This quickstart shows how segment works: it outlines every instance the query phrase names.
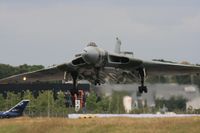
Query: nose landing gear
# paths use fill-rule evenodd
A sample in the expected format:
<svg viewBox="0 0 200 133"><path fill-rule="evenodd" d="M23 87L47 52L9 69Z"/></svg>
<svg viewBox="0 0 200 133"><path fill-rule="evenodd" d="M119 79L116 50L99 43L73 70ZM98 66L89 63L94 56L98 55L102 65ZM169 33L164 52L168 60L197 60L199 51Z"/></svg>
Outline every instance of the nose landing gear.
<svg viewBox="0 0 200 133"><path fill-rule="evenodd" d="M100 85L101 85L100 80L98 79L96 79L94 83L95 86Z"/></svg>
<svg viewBox="0 0 200 133"><path fill-rule="evenodd" d="M78 74L77 72L75 72L71 73L71 74L73 81L73 89L71 90L71 94L74 94L72 95L77 94L78 94L77 82Z"/></svg>
<svg viewBox="0 0 200 133"><path fill-rule="evenodd" d="M97 85L101 85L99 73L100 73L100 68L95 68L96 78L96 79L94 82L95 87Z"/></svg>

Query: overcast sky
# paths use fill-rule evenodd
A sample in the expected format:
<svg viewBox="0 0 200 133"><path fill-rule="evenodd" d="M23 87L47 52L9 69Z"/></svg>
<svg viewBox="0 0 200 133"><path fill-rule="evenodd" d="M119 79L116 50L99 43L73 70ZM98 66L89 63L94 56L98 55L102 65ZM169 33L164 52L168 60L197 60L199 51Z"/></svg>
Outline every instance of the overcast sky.
<svg viewBox="0 0 200 133"><path fill-rule="evenodd" d="M157 59L163 59L175 61L184 61L186 60L192 63L200 63L200 0L97 0L14 0L0 0L0 63L15 65L25 64L41 64L47 66L66 62L73 58L75 53L80 53L85 46L91 41L96 42L98 46L103 48L109 51L113 51L115 43L115 39L118 35L122 42L122 50L133 51L136 57L146 60Z"/></svg>

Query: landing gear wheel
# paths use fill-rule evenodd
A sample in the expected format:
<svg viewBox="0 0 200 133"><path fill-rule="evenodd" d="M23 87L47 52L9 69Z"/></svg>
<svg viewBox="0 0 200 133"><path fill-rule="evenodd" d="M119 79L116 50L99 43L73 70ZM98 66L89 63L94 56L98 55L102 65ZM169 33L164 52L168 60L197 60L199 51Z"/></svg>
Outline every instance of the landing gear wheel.
<svg viewBox="0 0 200 133"><path fill-rule="evenodd" d="M139 92L142 93L144 92L145 93L149 92L148 91L147 87L145 86L139 86L138 89Z"/></svg>
<svg viewBox="0 0 200 133"><path fill-rule="evenodd" d="M97 85L101 85L100 80L96 79L98 80L95 80L95 84L94 82L95 86Z"/></svg>
<svg viewBox="0 0 200 133"><path fill-rule="evenodd" d="M148 91L147 87L145 86L144 85L143 92L147 93Z"/></svg>
<svg viewBox="0 0 200 133"><path fill-rule="evenodd" d="M140 85L138 88L139 93L143 93L143 89Z"/></svg>

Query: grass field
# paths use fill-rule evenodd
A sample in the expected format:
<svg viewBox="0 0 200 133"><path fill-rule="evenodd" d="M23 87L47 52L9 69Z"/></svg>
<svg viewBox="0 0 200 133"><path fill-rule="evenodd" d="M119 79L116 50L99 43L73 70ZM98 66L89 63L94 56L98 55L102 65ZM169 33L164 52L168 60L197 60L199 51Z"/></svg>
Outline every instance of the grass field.
<svg viewBox="0 0 200 133"><path fill-rule="evenodd" d="M0 120L0 133L199 133L200 131L200 117L184 118L128 118L102 118L82 119L78 119L56 118L35 118L21 117L23 118L9 119L4 119Z"/></svg>

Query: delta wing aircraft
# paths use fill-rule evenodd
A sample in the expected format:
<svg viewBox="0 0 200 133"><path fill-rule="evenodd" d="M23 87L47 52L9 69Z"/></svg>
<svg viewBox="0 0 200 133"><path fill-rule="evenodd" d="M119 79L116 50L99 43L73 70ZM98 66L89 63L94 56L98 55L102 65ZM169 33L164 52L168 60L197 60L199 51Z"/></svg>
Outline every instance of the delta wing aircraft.
<svg viewBox="0 0 200 133"><path fill-rule="evenodd" d="M6 78L0 80L0 83L24 83L48 81L59 80L69 81L73 81L73 92L76 93L79 91L76 88L78 80L87 80L93 84L98 85L103 84L107 82L112 83L116 83L121 84L134 82L136 78L140 80L141 86L138 87L138 91L141 93L145 92L146 94L148 91L147 87L144 84L145 78L149 75L177 75L196 74L200 74L200 66L194 65L188 65L176 63L163 62L159 61L144 61L140 59L134 58L133 53L131 52L120 52L121 41L117 37L117 42L115 48L115 52L112 53L100 48L93 42L89 43L85 49L84 47L83 53L75 55L75 58L68 62L59 65L44 69L32 72L25 73L13 76Z"/></svg>

